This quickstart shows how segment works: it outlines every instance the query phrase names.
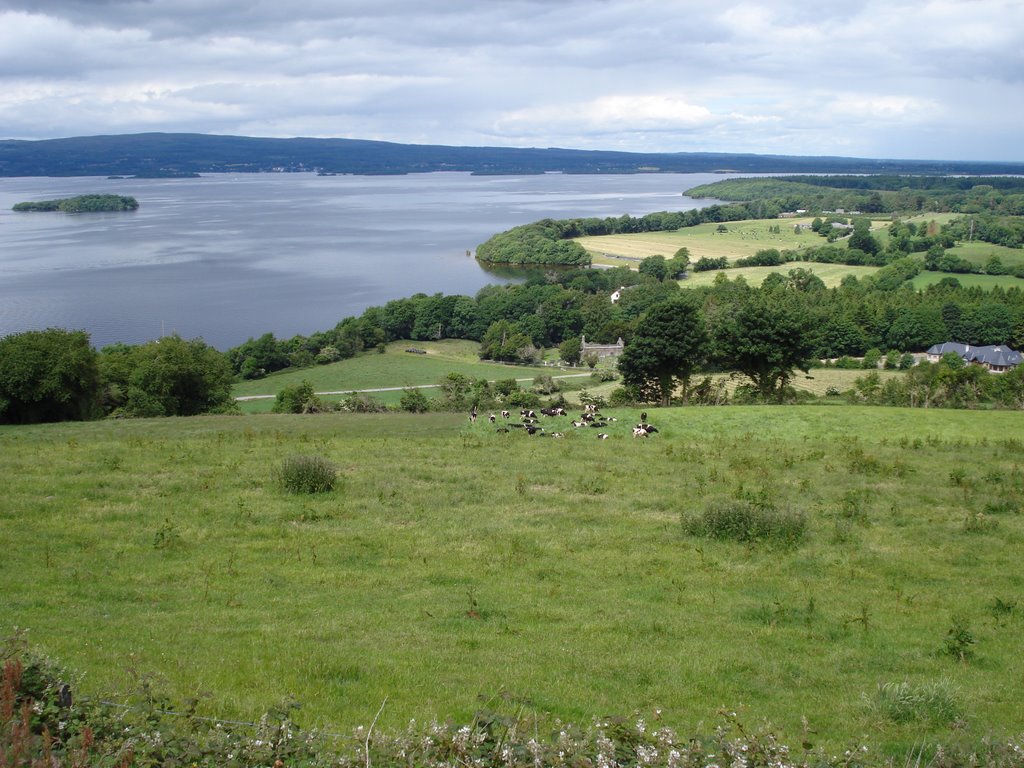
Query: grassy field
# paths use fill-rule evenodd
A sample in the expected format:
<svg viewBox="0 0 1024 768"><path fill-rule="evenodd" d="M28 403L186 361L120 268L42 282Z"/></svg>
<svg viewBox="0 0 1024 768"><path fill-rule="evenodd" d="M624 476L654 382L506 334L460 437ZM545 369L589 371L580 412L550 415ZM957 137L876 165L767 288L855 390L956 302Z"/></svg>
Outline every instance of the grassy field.
<svg viewBox="0 0 1024 768"><path fill-rule="evenodd" d="M752 286L759 286L769 274L776 273L787 275L791 269L802 268L811 271L821 279L827 287L837 287L845 276L853 275L859 278L878 272L879 267L874 267L805 262L791 262L783 265L772 267L739 267L726 270L714 270L702 272L691 272L690 277L680 283L684 287L693 287L711 285L718 274L724 274L728 279L733 280L741 276Z"/></svg>
<svg viewBox="0 0 1024 768"><path fill-rule="evenodd" d="M894 752L933 740L971 739L1017 729L1024 723L1021 571L1024 414L822 406L693 408L651 411L660 433L645 441L629 437L635 411L617 411L606 442L561 420L564 440L497 433L486 422L470 427L461 414L208 417L0 428L0 471L6 482L0 520L2 628L27 627L31 641L86 674L77 691L119 698L145 674L178 699L197 696L201 713L248 719L290 696L303 703L299 721L343 730L369 722L387 696L378 728L399 728L411 718L469 718L482 698L573 721L635 712L693 732L713 727L723 705L751 723L769 718L792 744L801 738L801 717L808 717L816 742L836 749L856 738ZM717 540L688 534L681 521L732 503L806 519L806 534L796 543ZM340 467L341 488L319 496L288 496L273 479L282 458L295 454L321 455ZM906 683L924 704L894 703L879 687Z"/></svg>
<svg viewBox="0 0 1024 768"><path fill-rule="evenodd" d="M769 248L797 250L801 248L824 244L825 240L812 232L794 233L794 226L798 223L810 224L811 219L750 220L725 223L728 232L717 233L718 224L713 223L672 231L576 238L591 254L595 264L621 265L624 260L639 260L658 253L670 259L681 246L689 247L692 262L704 257L715 258L725 256L731 261L737 258L749 256L763 249ZM780 226L780 234L769 233L769 227Z"/></svg>
<svg viewBox="0 0 1024 768"><path fill-rule="evenodd" d="M1005 267L1013 267L1024 264L1024 249L1018 249L976 241L971 243L961 243L946 252L965 259L981 266L985 265L993 255L998 256Z"/></svg>
<svg viewBox="0 0 1024 768"><path fill-rule="evenodd" d="M522 379L520 386L527 389L534 376L542 374L556 376L579 374L579 369L562 369L550 366L514 366L482 361L478 358L479 343L471 341L444 340L435 342L421 341L401 341L387 345L386 353L367 352L350 359L331 364L272 374L262 379L240 382L233 388L235 398L262 395L274 395L286 386L309 380L317 392L332 392L430 385L437 384L451 371L470 377L497 380L513 378ZM246 413L268 413L274 404L273 398L241 402L241 406ZM402 394L400 390L396 391L371 393L373 397L387 404L397 404ZM424 349L428 354L423 355L406 352L408 348ZM340 396L323 398L329 402L339 400ZM427 389L428 398L434 393Z"/></svg>
<svg viewBox="0 0 1024 768"><path fill-rule="evenodd" d="M940 272L922 271L910 281L916 290L921 290L933 284L940 282L943 278L952 277L959 281L962 286L969 287L979 287L985 290L989 290L997 286L1004 288L1009 288L1013 287L1024 288L1024 280L1013 276L946 273Z"/></svg>

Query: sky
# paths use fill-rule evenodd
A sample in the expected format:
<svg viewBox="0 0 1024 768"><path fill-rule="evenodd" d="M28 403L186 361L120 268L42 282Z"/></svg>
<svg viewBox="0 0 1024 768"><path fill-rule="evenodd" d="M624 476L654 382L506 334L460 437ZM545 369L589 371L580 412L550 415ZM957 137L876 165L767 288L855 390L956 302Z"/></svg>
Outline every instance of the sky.
<svg viewBox="0 0 1024 768"><path fill-rule="evenodd" d="M279 137L343 137L423 144L601 149L646 152L738 152L910 159L1024 161L1024 0L781 0L768 2L721 0L93 0L0 0L0 138L33 139L156 131Z"/></svg>

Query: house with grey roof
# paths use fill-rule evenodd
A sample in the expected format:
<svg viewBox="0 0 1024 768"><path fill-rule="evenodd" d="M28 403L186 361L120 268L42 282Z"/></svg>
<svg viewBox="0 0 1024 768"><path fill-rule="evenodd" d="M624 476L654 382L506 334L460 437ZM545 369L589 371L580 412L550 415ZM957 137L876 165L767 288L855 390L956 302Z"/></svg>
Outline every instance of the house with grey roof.
<svg viewBox="0 0 1024 768"><path fill-rule="evenodd" d="M1004 345L975 346L956 342L945 342L941 344L934 345L926 352L927 358L930 362L938 362L946 353L955 353L967 363L981 365L991 372L1005 372L1024 362L1024 355Z"/></svg>

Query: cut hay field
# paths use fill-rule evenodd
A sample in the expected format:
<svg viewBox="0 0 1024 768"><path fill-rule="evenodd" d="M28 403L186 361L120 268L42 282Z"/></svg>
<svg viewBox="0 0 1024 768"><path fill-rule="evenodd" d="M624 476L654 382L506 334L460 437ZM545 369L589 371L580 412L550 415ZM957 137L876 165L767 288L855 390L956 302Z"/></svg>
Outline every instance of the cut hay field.
<svg viewBox="0 0 1024 768"><path fill-rule="evenodd" d="M803 247L822 244L826 241L811 231L794 234L794 226L799 223L810 224L811 218L794 219L726 221L727 232L717 232L718 223L710 223L673 231L583 237L575 239L592 255L595 264L621 265L624 261L633 262L657 254L670 258L681 246L689 248L692 262L704 257L718 258L725 255L730 261L752 255L758 251L767 248L798 250ZM780 234L769 233L769 227L780 226Z"/></svg>
<svg viewBox="0 0 1024 768"><path fill-rule="evenodd" d="M291 696L303 704L297 720L342 731L369 723L387 697L378 728L399 729L411 718L468 720L482 702L585 724L594 716L639 714L694 734L712 729L723 706L751 724L770 719L789 743L799 743L805 716L818 744L834 750L861 738L882 751L1018 731L1023 720L1024 577L1019 569L1024 533L1024 414L825 406L689 408L651 411L660 433L644 441L628 436L636 411L618 411L605 442L562 421L564 440L498 433L484 421L470 427L461 414L207 417L0 428L0 472L6 481L0 513L2 629L26 628L31 642L85 674L75 693L119 700L145 676L176 700L198 697L200 714L249 720ZM802 539L738 541L693 536L681 521L725 510L807 524ZM273 479L282 458L297 454L320 455L340 467L340 488L318 496L286 495ZM919 703L895 701L884 693L905 682Z"/></svg>

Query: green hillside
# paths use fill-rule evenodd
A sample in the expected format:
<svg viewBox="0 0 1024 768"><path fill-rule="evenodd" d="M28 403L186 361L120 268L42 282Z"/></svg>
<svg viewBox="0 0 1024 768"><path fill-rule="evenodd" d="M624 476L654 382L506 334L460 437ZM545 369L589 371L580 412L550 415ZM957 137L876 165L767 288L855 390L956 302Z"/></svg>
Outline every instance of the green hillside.
<svg viewBox="0 0 1024 768"><path fill-rule="evenodd" d="M894 755L924 743L976 740L989 733L1012 733L1024 721L1019 640L1024 621L1019 571L1024 413L765 406L656 410L648 417L661 431L646 440L630 437L635 411L613 411L607 441L562 419L541 424L565 438L501 434L484 421L470 427L462 414L195 417L0 428L0 471L6 482L0 529L6 552L0 571L4 632L27 627L31 642L86 674L77 693L121 700L145 673L176 701L196 697L199 714L248 719L291 697L302 703L298 721L342 731L368 723L386 698L380 729L439 719L469 720L482 701L508 701L540 719L578 722L611 715L655 717L685 733L711 730L723 705L750 722L770 720L789 743L799 743L806 717L818 743L831 750L860 739ZM340 488L317 496L286 495L274 479L283 458L297 454L324 456L340 469ZM939 692L939 704L908 712L895 708L884 692L906 681L911 690ZM734 535L737 540L700 536L700 530Z"/></svg>

